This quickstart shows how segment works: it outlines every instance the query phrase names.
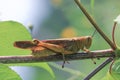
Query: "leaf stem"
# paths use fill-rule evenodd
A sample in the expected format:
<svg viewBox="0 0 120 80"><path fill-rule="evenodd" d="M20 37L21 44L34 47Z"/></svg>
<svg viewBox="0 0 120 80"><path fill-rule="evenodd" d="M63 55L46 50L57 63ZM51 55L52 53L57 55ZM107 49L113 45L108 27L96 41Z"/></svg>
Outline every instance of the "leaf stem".
<svg viewBox="0 0 120 80"><path fill-rule="evenodd" d="M110 39L106 36L96 23L88 13L84 7L82 5L79 0L74 0L75 2L82 11L87 18L94 27L99 33L106 41L111 47L114 51L116 49L116 45L115 47L114 45Z"/></svg>
<svg viewBox="0 0 120 80"><path fill-rule="evenodd" d="M115 46L116 48L115 36L114 38L115 33L115 29L117 24L117 22L114 22L112 33L112 37L113 43Z"/></svg>

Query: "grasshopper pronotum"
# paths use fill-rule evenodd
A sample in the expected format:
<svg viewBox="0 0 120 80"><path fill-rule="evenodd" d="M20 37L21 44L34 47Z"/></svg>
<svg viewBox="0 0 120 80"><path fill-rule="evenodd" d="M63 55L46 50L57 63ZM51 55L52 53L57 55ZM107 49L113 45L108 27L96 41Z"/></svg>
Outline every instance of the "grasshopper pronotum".
<svg viewBox="0 0 120 80"><path fill-rule="evenodd" d="M86 51L88 52L92 42L92 37L90 36L83 36L83 37L67 38L56 39L42 40L25 41L16 41L14 44L15 47L23 49L30 49L32 51L32 55L37 56L35 57L47 56L57 54L59 53L63 55L63 61L64 61L62 68L63 67L64 67L65 60L65 56L64 55L67 54L73 54L79 51L80 50Z"/></svg>

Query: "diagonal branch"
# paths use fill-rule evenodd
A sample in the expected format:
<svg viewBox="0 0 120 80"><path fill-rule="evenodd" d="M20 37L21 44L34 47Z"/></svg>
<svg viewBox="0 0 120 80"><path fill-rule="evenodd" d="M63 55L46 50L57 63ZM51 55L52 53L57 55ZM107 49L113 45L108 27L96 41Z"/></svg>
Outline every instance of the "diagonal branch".
<svg viewBox="0 0 120 80"><path fill-rule="evenodd" d="M84 78L84 80L89 80L90 79L98 72L104 67L112 61L113 61L113 58L109 58L107 59L95 69Z"/></svg>
<svg viewBox="0 0 120 80"><path fill-rule="evenodd" d="M63 59L62 55L54 55L43 57L37 58L31 55L24 55L20 56L0 56L0 63L10 64L11 63L28 63L39 62L43 62L58 61L63 61ZM92 51L89 53L83 52L67 55L65 55L65 59L68 60L81 60L85 59L98 58L110 57L114 57L115 55L114 56L114 51L111 49L105 49L107 50L102 50Z"/></svg>
<svg viewBox="0 0 120 80"><path fill-rule="evenodd" d="M104 39L111 47L114 51L116 48L116 47L113 43L104 33L97 24L92 18L86 10L82 5L79 0L74 0L75 2L82 11L86 17L90 22L93 26L99 33Z"/></svg>

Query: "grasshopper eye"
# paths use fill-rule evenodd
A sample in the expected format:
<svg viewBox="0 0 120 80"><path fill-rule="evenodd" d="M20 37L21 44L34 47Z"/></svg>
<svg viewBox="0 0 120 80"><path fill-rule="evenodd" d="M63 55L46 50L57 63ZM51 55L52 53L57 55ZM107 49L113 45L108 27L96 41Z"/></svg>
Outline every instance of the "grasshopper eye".
<svg viewBox="0 0 120 80"><path fill-rule="evenodd" d="M39 40L35 39L33 41L34 44L38 44L39 42Z"/></svg>

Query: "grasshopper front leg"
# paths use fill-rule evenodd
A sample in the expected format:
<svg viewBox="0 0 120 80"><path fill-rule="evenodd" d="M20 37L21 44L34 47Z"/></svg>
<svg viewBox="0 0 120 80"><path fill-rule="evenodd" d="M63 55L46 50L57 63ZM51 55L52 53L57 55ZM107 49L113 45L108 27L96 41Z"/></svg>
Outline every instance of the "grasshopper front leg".
<svg viewBox="0 0 120 80"><path fill-rule="evenodd" d="M85 48L82 50L86 52L86 53L90 53L90 50L89 50ZM94 64L96 64L95 60L92 58L90 59L92 60Z"/></svg>

